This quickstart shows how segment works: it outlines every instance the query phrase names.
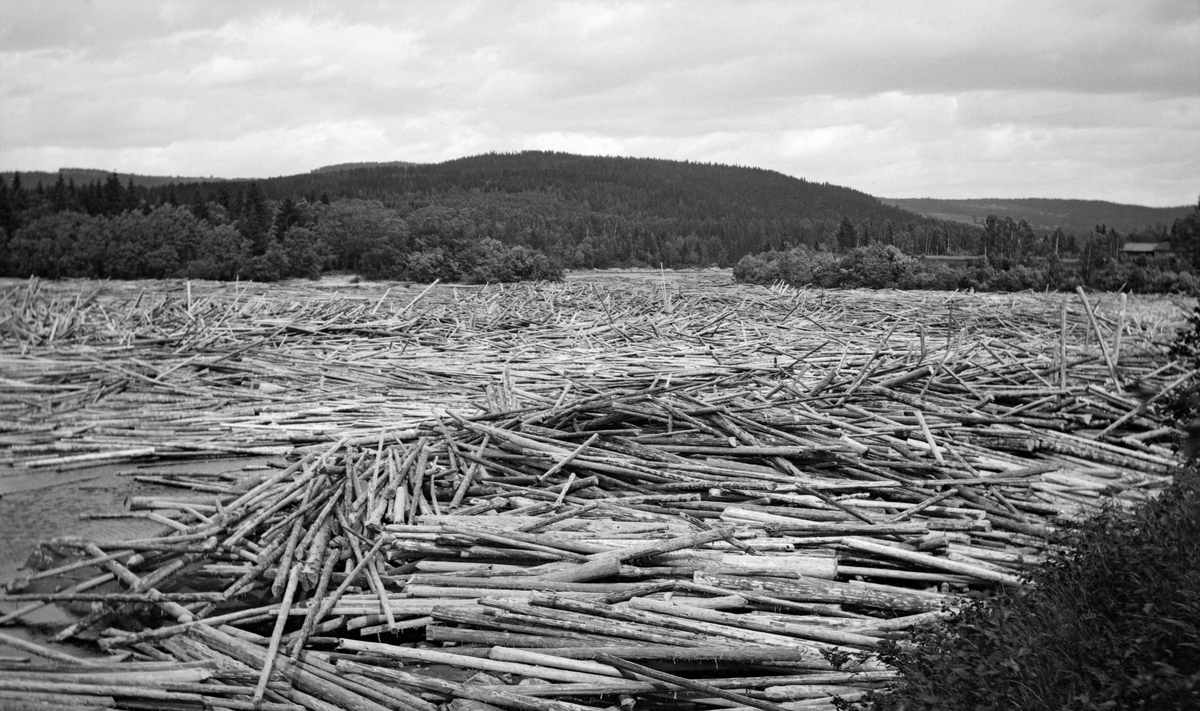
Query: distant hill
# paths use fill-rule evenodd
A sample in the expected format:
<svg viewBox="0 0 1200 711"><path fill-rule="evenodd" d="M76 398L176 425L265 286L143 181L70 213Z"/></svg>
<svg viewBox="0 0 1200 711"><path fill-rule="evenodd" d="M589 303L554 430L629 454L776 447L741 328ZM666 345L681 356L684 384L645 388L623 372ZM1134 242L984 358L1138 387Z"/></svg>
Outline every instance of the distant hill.
<svg viewBox="0 0 1200 711"><path fill-rule="evenodd" d="M845 246L884 241L919 254L943 254L975 242L979 228L923 217L851 188L810 181L759 168L657 159L586 156L558 152L530 151L515 153L490 153L433 164L394 162L337 164L296 175L241 181L133 176L134 191L123 189L131 176L119 175L120 192L105 186L109 172L65 170L62 177L75 180L76 189L63 196L48 190L46 200L62 209L80 208L89 213L115 214L133 205L171 203L190 206L197 214L217 214L242 226L296 218L297 205L353 200L377 201L404 224L412 240L419 242L428 235L462 244L489 238L504 244L531 247L570 267L731 265L746 254L800 246L830 246L839 233ZM39 179L48 188L60 174L22 174L22 185L31 190ZM364 205L343 208L368 212L374 208ZM222 208L210 213L209 203Z"/></svg>
<svg viewBox="0 0 1200 711"><path fill-rule="evenodd" d="M975 229L944 223L883 203L868 194L845 187L809 181L758 168L654 159L586 156L556 152L528 151L517 153L490 153L433 164L387 163L350 169L337 166L309 173L255 181L269 199L329 197L379 200L405 217L437 208L465 216L475 234L484 234L503 242L529 245L559 258L566 264L682 264L731 263L745 254L800 244L814 245L830 239L844 217L868 233L939 231L938 244L955 243L959 234ZM187 204L218 195L221 186L175 185L176 199Z"/></svg>
<svg viewBox="0 0 1200 711"><path fill-rule="evenodd" d="M311 171L313 173L322 173L369 168L392 167L400 167L417 165L417 163L401 161L390 161L388 162L356 162L336 164L317 168Z"/></svg>
<svg viewBox="0 0 1200 711"><path fill-rule="evenodd" d="M19 171L23 186L33 189L40 181L45 188L53 185L61 175L65 183L73 181L77 186L95 182L103 182L113 171L83 168L61 168L58 172L34 171ZM136 187L158 187L176 183L193 183L203 181L218 182L226 179L210 177L155 176L119 173L118 176L123 186L131 179ZM11 184L14 171L0 171L0 176L6 183Z"/></svg>
<svg viewBox="0 0 1200 711"><path fill-rule="evenodd" d="M1122 233L1128 233L1158 224L1169 226L1177 219L1190 213L1195 207L1190 205L1160 208L1121 204L1104 201L1030 198L1022 199L982 199L948 200L930 198L902 199L880 198L883 203L902 208L925 216L968 224L981 225L988 215L1026 220L1035 230L1051 231L1060 226L1067 233L1088 234L1098 225L1103 225Z"/></svg>

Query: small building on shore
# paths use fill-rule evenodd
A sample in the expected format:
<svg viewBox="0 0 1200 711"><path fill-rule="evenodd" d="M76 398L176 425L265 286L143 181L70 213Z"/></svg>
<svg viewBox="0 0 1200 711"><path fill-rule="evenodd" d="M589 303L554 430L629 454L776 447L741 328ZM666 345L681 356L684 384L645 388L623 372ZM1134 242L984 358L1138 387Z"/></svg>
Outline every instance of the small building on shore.
<svg viewBox="0 0 1200 711"><path fill-rule="evenodd" d="M1125 242L1119 251L1122 258L1138 258L1149 260L1168 258L1174 255L1169 242Z"/></svg>

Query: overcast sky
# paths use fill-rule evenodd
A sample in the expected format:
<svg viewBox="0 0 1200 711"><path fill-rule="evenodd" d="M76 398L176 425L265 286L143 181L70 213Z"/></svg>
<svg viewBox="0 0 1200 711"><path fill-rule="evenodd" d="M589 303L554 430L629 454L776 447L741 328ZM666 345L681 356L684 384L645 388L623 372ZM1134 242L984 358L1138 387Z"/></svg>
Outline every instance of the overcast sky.
<svg viewBox="0 0 1200 711"><path fill-rule="evenodd" d="M160 175L259 177L298 173L335 162L399 160L433 162L486 152L548 149L587 154L654 157L756 166L887 197L1054 197L1100 199L1158 206L1192 204L1200 197L1200 1L1007 1L575 2L353 2L0 0L0 169L35 170L81 167Z"/></svg>

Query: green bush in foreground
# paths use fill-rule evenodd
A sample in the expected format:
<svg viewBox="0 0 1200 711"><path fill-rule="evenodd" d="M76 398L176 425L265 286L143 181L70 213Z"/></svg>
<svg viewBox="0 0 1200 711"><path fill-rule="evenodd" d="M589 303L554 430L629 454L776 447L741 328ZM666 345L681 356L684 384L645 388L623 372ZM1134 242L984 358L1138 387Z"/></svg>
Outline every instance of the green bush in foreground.
<svg viewBox="0 0 1200 711"><path fill-rule="evenodd" d="M915 648L904 650L890 644L884 658L903 672L903 681L893 690L839 706L864 711L914 711L918 709L1127 710L1200 709L1200 470L1193 466L1181 472L1161 497L1128 512L1113 508L1065 533L1063 541L1069 547L1049 564L1031 573L1032 586L1017 592L1003 591L977 599L944 626L919 633Z"/></svg>

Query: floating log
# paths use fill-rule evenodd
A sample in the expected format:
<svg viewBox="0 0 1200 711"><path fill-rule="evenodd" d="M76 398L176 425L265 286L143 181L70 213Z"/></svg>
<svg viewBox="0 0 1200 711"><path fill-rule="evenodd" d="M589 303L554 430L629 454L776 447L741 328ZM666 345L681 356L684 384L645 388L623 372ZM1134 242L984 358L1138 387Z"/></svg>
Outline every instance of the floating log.
<svg viewBox="0 0 1200 711"><path fill-rule="evenodd" d="M691 704L826 704L876 688L890 672L871 653L881 638L902 640L951 613L963 593L997 585L1019 586L1021 568L1046 558L1061 521L1145 499L1167 483L1175 462L1156 406L1123 395L1116 377L1176 389L1195 374L1164 357L1163 338L1187 315L1170 301L1089 296L1087 312L1055 295L796 290L722 285L704 276L680 283L665 314L661 289L633 281L600 291L587 282L462 288L362 285L350 291L298 285L23 283L0 290L11 328L0 344L0 457L28 472L144 461L126 480L169 493L139 492L120 515L162 525L162 532L135 540L58 540L84 557L10 586L11 623L35 609L27 600L87 603L94 609L62 632L128 658L170 665L205 662L204 678L133 672L5 635L0 642L34 658L0 674L0 682L81 685L87 693L11 690L77 705L131 699L99 692L134 678L149 692L176 691L195 707L430 710L447 698L507 708L565 711L616 705L629 694L649 709ZM254 471L194 472L190 461L215 456L286 456ZM483 676L463 685L424 674L441 664L539 680L522 686ZM850 676L836 676L823 652L866 652ZM1108 358L1083 336L1117 323ZM663 678L638 677L628 661L653 663ZM137 613L138 632L104 629ZM59 592L33 587L74 573Z"/></svg>

